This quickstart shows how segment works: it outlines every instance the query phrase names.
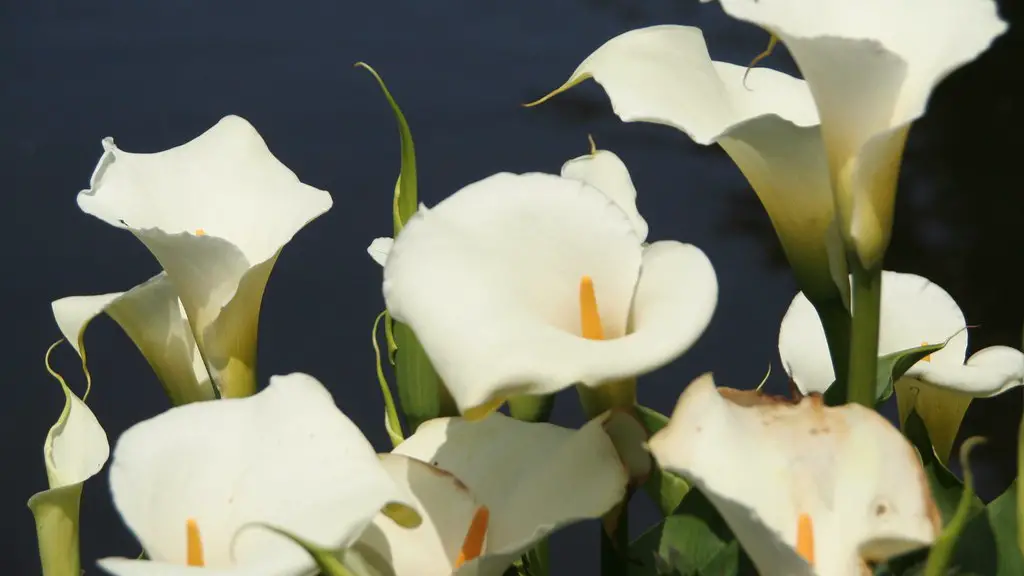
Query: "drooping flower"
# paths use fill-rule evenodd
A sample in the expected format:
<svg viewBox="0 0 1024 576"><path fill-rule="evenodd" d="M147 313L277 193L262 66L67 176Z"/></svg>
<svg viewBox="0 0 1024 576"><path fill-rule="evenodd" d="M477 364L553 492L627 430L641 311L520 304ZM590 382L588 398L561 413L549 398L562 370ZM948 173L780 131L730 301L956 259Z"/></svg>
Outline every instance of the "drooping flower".
<svg viewBox="0 0 1024 576"><path fill-rule="evenodd" d="M711 318L717 299L717 279L708 258L697 247L669 240L645 244L635 218L601 190L577 179L537 173L517 175L500 173L468 186L431 208L421 207L395 240L385 263L383 293L392 318L412 328L462 413L474 417L487 413L510 396L548 394L575 384L593 388L632 378L663 366L687 350L703 332Z"/></svg>
<svg viewBox="0 0 1024 576"><path fill-rule="evenodd" d="M820 397L806 397L797 404L755 393L716 387L709 373L690 384L680 398L667 427L655 434L648 444L659 465L692 481L716 507L761 574L857 576L868 572L868 562L877 562L930 544L938 535L942 523L916 450L880 415L855 403L836 408L824 406Z"/></svg>
<svg viewBox="0 0 1024 576"><path fill-rule="evenodd" d="M104 312L117 322L136 345L153 369L172 403L178 405L194 401L214 399L215 393L202 354L196 344L187 317L173 285L164 272L126 292L97 295L64 297L52 303L53 314L61 331L85 362L84 332L91 320Z"/></svg>
<svg viewBox="0 0 1024 576"><path fill-rule="evenodd" d="M610 418L626 416L615 412L593 420L577 431L543 423L525 423L496 413L474 423L457 417L429 420L382 461L397 482L408 486L424 513L424 522L412 531L400 528L381 516L354 548L383 573L394 576L439 576L460 575L500 576L515 560L538 541L560 527L585 519L599 518L623 498L630 475L604 426Z"/></svg>
<svg viewBox="0 0 1024 576"><path fill-rule="evenodd" d="M993 396L1024 383L1024 353L1002 345L985 348L966 359L968 343L965 318L958 305L945 290L922 276L886 271L882 274L882 291L879 324L879 355L883 356L928 344L946 343L944 347L916 363L894 384L902 423L914 407L924 422L940 459L947 460L961 422L972 398ZM802 394L823 393L833 383L835 377L821 322L803 293L796 296L782 321L779 337L779 352L784 368Z"/></svg>
<svg viewBox="0 0 1024 576"><path fill-rule="evenodd" d="M35 518L42 571L45 576L78 576L81 572L79 549L79 509L83 484L99 472L109 457L109 446L106 434L93 413L79 397L72 392L62 378L50 369L61 385L65 400L63 409L56 423L50 428L43 446L43 455L49 488L32 496L27 503ZM47 356L47 367L49 371L49 350Z"/></svg>
<svg viewBox="0 0 1024 576"><path fill-rule="evenodd" d="M183 306L193 334L215 385L229 398L253 393L257 326L263 291L281 249L300 229L333 205L329 193L301 183L293 172L276 159L254 128L240 117L228 116L192 141L172 149L154 154L127 153L117 148L109 137L103 143L105 151L93 174L89 188L78 195L80 209L114 226L128 229L141 240L160 263Z"/></svg>
<svg viewBox="0 0 1024 576"><path fill-rule="evenodd" d="M848 244L855 248L865 268L878 265L889 242L897 180L907 133L912 122L923 115L932 91L948 74L977 58L1008 26L998 15L995 1L985 0L719 0L724 10L732 17L763 27L785 44L810 88L821 120L821 133L826 151L841 233Z"/></svg>
<svg viewBox="0 0 1024 576"><path fill-rule="evenodd" d="M563 86L537 102L541 102L591 78L605 89L616 114L625 122L641 121L665 125L679 129L700 145L720 144L744 174L766 210L802 288L824 298L836 297L826 244L834 214L827 162L822 144L815 104L806 83L783 73L765 68L752 69L745 79L745 66L711 60L701 30L694 27L664 25L632 30L607 41L580 64Z"/></svg>
<svg viewBox="0 0 1024 576"><path fill-rule="evenodd" d="M269 386L252 397L190 404L173 408L126 431L116 445L109 478L116 508L144 548L147 559L105 558L98 562L103 569L117 576L194 574L199 566L217 574L304 575L313 572L316 564L304 550L285 537L257 526L262 523L283 529L328 550L340 550L354 543L382 509L400 510L414 524L420 517L411 495L388 475L368 441L334 404L329 392L312 376L296 373L272 377Z"/></svg>

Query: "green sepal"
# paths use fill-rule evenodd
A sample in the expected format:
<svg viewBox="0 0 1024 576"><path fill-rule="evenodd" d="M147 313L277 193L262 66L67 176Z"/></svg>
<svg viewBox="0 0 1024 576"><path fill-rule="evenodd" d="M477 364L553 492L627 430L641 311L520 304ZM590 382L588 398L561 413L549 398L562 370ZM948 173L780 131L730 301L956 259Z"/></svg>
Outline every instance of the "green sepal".
<svg viewBox="0 0 1024 576"><path fill-rule="evenodd" d="M658 507L663 516L669 516L680 504L690 489L689 483L678 475L662 470L657 466L652 466L650 475L642 487L647 494ZM635 405L636 412L649 437L666 426L669 418L654 410L643 406Z"/></svg>

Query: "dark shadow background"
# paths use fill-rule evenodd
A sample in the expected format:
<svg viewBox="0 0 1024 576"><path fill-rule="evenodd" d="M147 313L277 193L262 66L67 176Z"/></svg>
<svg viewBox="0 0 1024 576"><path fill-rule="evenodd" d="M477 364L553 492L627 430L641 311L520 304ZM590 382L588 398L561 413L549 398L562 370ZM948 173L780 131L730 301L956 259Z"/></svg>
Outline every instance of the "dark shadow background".
<svg viewBox="0 0 1024 576"><path fill-rule="evenodd" d="M390 197L399 166L398 141L392 116L370 75L351 66L364 59L381 72L411 123L418 148L421 200L430 206L461 187L498 171L557 171L564 161L587 152L587 133L629 165L653 239L675 238L702 246L716 265L721 288L720 304L708 332L688 354L641 383L641 402L669 411L685 384L711 369L720 385L753 388L773 363L770 389L781 393L786 383L775 353L778 323L796 290L767 219L744 179L720 149L700 147L670 128L618 122L600 89L589 82L535 110L520 107L561 84L584 57L612 36L636 27L669 22L701 26L715 58L744 64L765 47L767 34L724 17L717 5L684 0L524 0L501 4L470 0L381 2L229 0L5 2L0 3L3 87L0 102L5 264L3 439L5 540L2 564L6 574L39 574L32 519L24 501L46 485L40 445L62 406L60 388L44 373L43 352L59 336L48 303L63 296L127 290L158 271L155 261L135 238L80 212L74 200L101 154L100 138L111 136L127 151L152 152L187 142L229 112L253 122L276 155L307 183L332 192L335 207L298 234L280 257L264 298L258 359L261 386L271 374L306 371L329 385L341 407L382 451L387 447L369 337L371 322L382 306L379 269L364 252L373 237L390 233ZM971 350L994 344L1020 345L1024 307L1020 285L1024 191L1019 178L1022 84L1014 78L1022 55L1020 2L1005 0L1000 10L1012 27L982 58L951 76L934 94L928 116L915 126L908 144L888 268L925 275L954 294L972 325ZM105 316L95 320L86 337L95 385L89 403L114 443L123 429L167 407L155 377L127 337ZM1015 469L1014 440L1022 405L1020 391L972 405L963 435L984 434L993 440L978 453L981 494L991 500L1010 482ZM82 512L83 567L93 574L97 557L140 552L109 503L105 471L86 486ZM597 523L573 527L553 539L553 573L597 573ZM56 366L81 393L77 356L67 345L56 354ZM583 418L570 389L556 407L555 422L577 426ZM639 496L631 514L634 535L656 518L653 506ZM764 64L795 71L783 49Z"/></svg>

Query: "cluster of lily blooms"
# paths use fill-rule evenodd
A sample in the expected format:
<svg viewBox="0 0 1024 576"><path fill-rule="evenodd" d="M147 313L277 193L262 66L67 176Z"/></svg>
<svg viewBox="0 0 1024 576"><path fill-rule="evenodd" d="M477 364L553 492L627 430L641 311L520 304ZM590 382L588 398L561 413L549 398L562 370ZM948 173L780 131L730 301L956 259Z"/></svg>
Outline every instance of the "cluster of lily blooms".
<svg viewBox="0 0 1024 576"><path fill-rule="evenodd" d="M687 479L715 505L762 574L858 575L871 562L934 542L941 523L917 454L895 425L860 404L824 407L820 395L837 379L816 304L841 292L832 245L838 243L870 266L878 263L889 240L898 168L907 131L941 78L980 55L1005 28L991 0L719 0L727 15L761 26L786 45L805 78L711 59L699 28L672 25L630 30L599 47L545 100L589 78L603 86L619 118L674 126L700 145L719 144L747 178L766 209L801 288L781 323L778 345L783 367L804 398L790 402L716 386L708 374L686 386L666 428L639 442L622 441L621 410L595 411L580 430L516 420L495 411L513 396L552 394L569 387L630 390L637 377L670 363L693 345L712 320L719 293L715 268L699 247L673 240L650 241L629 172L615 153L597 149L565 163L560 174L496 174L458 190L433 207L420 206L396 238L377 238L368 250L383 269L382 292L391 318L411 328L463 416L426 421L389 453L379 455L315 377L299 373L273 377L258 393L254 367L263 288L282 249L299 230L332 207L331 195L304 183L274 157L250 123L230 115L190 142L157 154L125 153L108 138L88 188L77 195L81 210L142 240L163 271L125 292L63 298L52 303L57 326L85 362L84 334L91 319L104 312L124 329L148 361L175 407L130 428L118 440L108 472L114 505L145 551L145 558L102 558L98 566L115 575L218 573L298 576L316 570L316 560L287 534L332 553L357 574L361 568L399 576L501 574L536 543L563 525L608 514L654 466ZM995 395L1023 382L1024 356L1015 348L992 346L967 358L966 319L947 291L917 275L886 271L882 278L879 355L942 341L945 347L916 363L895 385L902 416L916 409L944 462L971 398ZM43 522L48 517L76 518L80 487L109 460L107 436L86 404L65 385L67 405L44 445L50 489L33 496L43 563L59 574L53 546L72 545ZM659 194L676 194L682 182L667 182Z"/></svg>

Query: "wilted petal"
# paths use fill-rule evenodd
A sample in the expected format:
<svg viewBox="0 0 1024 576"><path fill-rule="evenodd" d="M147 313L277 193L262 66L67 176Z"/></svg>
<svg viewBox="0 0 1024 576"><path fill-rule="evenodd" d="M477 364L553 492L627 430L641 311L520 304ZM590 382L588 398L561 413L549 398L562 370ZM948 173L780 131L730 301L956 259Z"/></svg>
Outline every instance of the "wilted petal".
<svg viewBox="0 0 1024 576"><path fill-rule="evenodd" d="M674 242L658 242L644 248L627 215L601 192L579 181L542 174L499 174L466 187L429 210L421 208L397 237L384 270L384 295L393 318L412 328L463 413L515 395L551 393L577 383L594 386L639 375L664 365L689 348L707 326L717 300L717 283L712 265L698 248ZM580 285L584 276L592 279L605 340L581 338Z"/></svg>
<svg viewBox="0 0 1024 576"><path fill-rule="evenodd" d="M71 296L52 302L53 313L61 332L85 361L84 332L94 317L104 312L117 322L142 353L156 374L172 402L178 404L215 398L214 391L199 351L174 288L164 272L126 292L89 296Z"/></svg>
<svg viewBox="0 0 1024 576"><path fill-rule="evenodd" d="M274 262L284 245L307 223L329 209L332 203L329 193L304 184L272 155L255 129L243 119L230 115L194 140L175 148L155 154L128 153L117 148L109 138L104 141L104 154L94 172L89 189L78 194L81 209L113 225L130 229L149 249L164 268L186 310L197 341L203 349L217 384L228 397L253 393L256 334L261 297Z"/></svg>
<svg viewBox="0 0 1024 576"><path fill-rule="evenodd" d="M636 202L637 194L627 168L618 156L607 150L595 150L593 153L570 160L563 165L561 171L561 176L584 182L598 189L619 206L629 217L640 240L645 242L648 232L648 225L637 209Z"/></svg>
<svg viewBox="0 0 1024 576"><path fill-rule="evenodd" d="M755 393L716 388L709 374L693 382L681 396L668 426L650 439L650 449L661 466L692 480L716 507L762 574L827 574L839 576L858 576L867 570L866 559L877 561L930 544L939 532L941 522L916 452L897 430L874 411L852 404L837 408L824 407L819 397L808 397L796 405ZM801 556L813 558L813 570Z"/></svg>
<svg viewBox="0 0 1024 576"><path fill-rule="evenodd" d="M328 391L312 377L299 373L273 377L267 388L251 398L196 403L178 407L130 428L118 441L111 470L111 489L116 507L144 547L147 557L158 563L183 565L186 560L186 520L195 519L201 534L206 566L213 569L245 568L249 574L303 575L313 568L310 556L289 540L258 527L239 530L252 523L267 523L284 529L327 549L340 549L353 543L386 503L413 504L407 492L391 480L371 446L349 419L336 408ZM102 565L118 574L139 574L126 559Z"/></svg>
<svg viewBox="0 0 1024 576"><path fill-rule="evenodd" d="M676 127L701 145L719 143L748 179L769 215L802 287L830 298L835 290L828 272L828 257L824 247L825 232L833 218L833 203L828 166L818 126L818 114L809 89L803 81L772 69L758 68L746 72L746 67L711 60L700 28L666 25L632 30L610 40L589 56L555 94L591 77L605 89L618 116L625 121L644 121Z"/></svg>
<svg viewBox="0 0 1024 576"><path fill-rule="evenodd" d="M812 90L822 122L822 131L837 186L835 190L846 233L857 242L858 251L877 257L888 242L897 174L908 125L923 114L933 88L954 70L977 58L1006 28L992 0L951 0L937 3L926 0L904 0L896 3L885 0L720 0L729 16L759 25L775 34L788 48Z"/></svg>
<svg viewBox="0 0 1024 576"><path fill-rule="evenodd" d="M373 260L382 267L384 266L394 241L392 237L381 237L373 240L367 249L367 251Z"/></svg>
<svg viewBox="0 0 1024 576"><path fill-rule="evenodd" d="M386 539L378 535L368 542L383 558L390 558L397 576L428 576L450 574L469 530L473 518L482 505L489 511L482 555L469 560L454 573L499 576L518 557L544 536L564 525L601 516L621 500L630 476L603 426L605 418L594 419L578 431L543 423L525 423L494 413L481 421L473 422L454 417L425 422L416 433L392 452L391 459L403 455L435 466L444 472L404 464L393 467L401 472L395 479L406 479L429 518L419 529L411 531L389 530L381 519L377 523Z"/></svg>

